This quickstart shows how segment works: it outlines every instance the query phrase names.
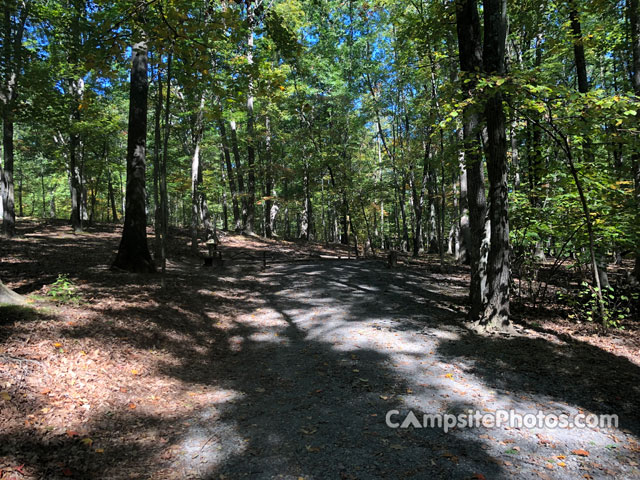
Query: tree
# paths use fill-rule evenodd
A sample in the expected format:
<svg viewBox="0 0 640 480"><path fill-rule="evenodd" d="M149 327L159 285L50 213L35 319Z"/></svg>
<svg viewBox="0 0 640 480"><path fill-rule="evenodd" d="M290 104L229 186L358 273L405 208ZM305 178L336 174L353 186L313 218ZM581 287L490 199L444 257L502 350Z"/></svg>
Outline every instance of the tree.
<svg viewBox="0 0 640 480"><path fill-rule="evenodd" d="M145 172L148 85L147 74L147 47L146 40L142 39L132 46L132 58L128 130L127 157L126 203L124 227L118 253L112 266L120 269L140 273L155 272L155 266L148 249L146 230L146 211Z"/></svg>
<svg viewBox="0 0 640 480"><path fill-rule="evenodd" d="M635 95L640 97L640 12L638 0L628 0L629 19L631 30L632 72L631 81ZM632 154L632 164L633 178L635 190L636 225L640 225L640 142L635 135L634 146ZM636 243L634 275L639 282L640 280L640 243L636 238ZM640 113L639 111L636 118L640 119Z"/></svg>
<svg viewBox="0 0 640 480"><path fill-rule="evenodd" d="M507 150L505 120L503 105L503 95L499 88L500 81L495 82L498 87L487 100L485 108L488 141L486 154L489 185L490 246L487 264L487 300L482 318L479 323L484 329L503 330L509 326L509 291L510 271L509 254L508 179ZM507 27L507 0L483 0L484 25L483 67L486 75L505 75L505 55Z"/></svg>
<svg viewBox="0 0 640 480"><path fill-rule="evenodd" d="M484 178L480 140L480 116L478 106L470 102L463 111L463 134L469 215L470 237L469 251L471 271L470 296L470 305L469 320L478 321L481 317L485 299L485 289L486 275L481 256L481 248L485 233L486 201L484 187ZM472 93L477 82L477 76L482 67L482 50L480 21L475 0L457 0L456 5L456 20L461 74L462 89L468 100L472 100Z"/></svg>
<svg viewBox="0 0 640 480"><path fill-rule="evenodd" d="M25 303L24 298L18 294L14 292L3 284L0 279L0 305L2 304L17 305L21 305Z"/></svg>
<svg viewBox="0 0 640 480"><path fill-rule="evenodd" d="M32 5L29 0L17 1L5 0L3 4L3 32L2 61L2 84L0 88L0 101L2 105L3 137L3 161L4 165L0 166L0 175L3 210L3 233L11 237L15 234L14 165L14 126L17 102L21 77L23 73L23 38Z"/></svg>

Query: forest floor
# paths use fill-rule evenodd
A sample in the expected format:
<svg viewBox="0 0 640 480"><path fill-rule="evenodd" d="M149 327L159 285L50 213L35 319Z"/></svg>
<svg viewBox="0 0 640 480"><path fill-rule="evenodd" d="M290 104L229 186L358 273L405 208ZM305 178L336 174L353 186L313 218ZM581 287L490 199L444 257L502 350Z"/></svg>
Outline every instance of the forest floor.
<svg viewBox="0 0 640 480"><path fill-rule="evenodd" d="M381 259L354 259L341 248L223 235L220 248L226 261L224 269L206 269L188 255L188 238L177 235L171 245L167 275L138 276L108 270L118 246L120 227L102 225L75 236L64 224L21 221L16 240L0 240L0 279L30 299L29 307L0 307L0 479L62 478L139 479L205 478L354 479L395 478L489 479L502 478L640 478L640 345L637 327L598 336L595 331L548 318L531 320L536 329L521 325L515 335L479 336L465 327L464 315L468 276L462 267L439 268L427 258L389 270ZM462 414L471 409L487 414L513 409L519 413L618 414L619 428L456 428L446 433L440 428L389 428L384 421L389 409L401 412L392 419L401 422L410 409L417 414ZM59 274L66 274L77 288L69 300L55 303L48 293Z"/></svg>

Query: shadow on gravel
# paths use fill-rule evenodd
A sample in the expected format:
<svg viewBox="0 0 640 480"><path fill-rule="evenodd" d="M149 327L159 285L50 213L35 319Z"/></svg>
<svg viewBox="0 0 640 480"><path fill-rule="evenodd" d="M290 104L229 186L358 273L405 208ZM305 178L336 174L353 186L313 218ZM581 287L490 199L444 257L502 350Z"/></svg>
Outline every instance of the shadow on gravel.
<svg viewBox="0 0 640 480"><path fill-rule="evenodd" d="M442 341L437 352L454 363L470 359L475 366L467 372L480 378L488 388L533 395L543 403L545 398L549 401L561 402L598 414L618 414L620 428L629 430L640 437L640 414L637 400L640 395L640 368L626 358L614 355L601 349L580 341L555 343L539 338L515 337L486 337L468 333L457 341Z"/></svg>

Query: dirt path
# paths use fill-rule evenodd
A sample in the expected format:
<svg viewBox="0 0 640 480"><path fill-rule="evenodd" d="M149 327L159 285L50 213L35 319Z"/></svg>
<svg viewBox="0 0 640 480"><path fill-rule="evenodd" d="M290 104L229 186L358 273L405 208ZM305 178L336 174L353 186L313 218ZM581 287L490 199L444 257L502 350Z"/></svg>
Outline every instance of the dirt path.
<svg viewBox="0 0 640 480"><path fill-rule="evenodd" d="M163 289L158 277L144 278L108 272L102 267L113 254L116 234L79 238L92 247L90 258L79 256L68 262L76 243L49 233L47 237L27 236L15 250L32 252L28 261L14 253L14 265L30 265L34 274L25 274L23 285L36 284L43 246L49 254L67 255L67 271L79 286L82 305L41 305L36 312L0 309L0 478L277 478L288 479L461 478L638 478L640 366L584 342L567 342L529 331L514 337L479 337L462 327L465 284L415 268L386 269L379 261L309 260L259 267L230 265L222 271L203 270L193 264L173 261ZM392 420L401 422L410 409L420 418L425 414L461 414L471 409L486 414L514 408L518 413L619 414L618 429L458 428L446 433L440 428L389 428L384 420L388 411L397 410Z"/></svg>
<svg viewBox="0 0 640 480"><path fill-rule="evenodd" d="M526 338L492 339L477 338L458 326L460 314L445 306L458 304L464 296L463 288L430 284L416 272L388 271L375 262L320 262L311 264L273 267L256 276L256 308L235 318L244 331L235 337L238 352L216 369L216 377L227 377L229 389L240 396L203 413L182 442L183 453L174 466L195 477L204 477L213 470L234 479L241 475L254 478L514 478L633 477L639 474L634 460L638 428L635 398L620 399L615 409L597 397L618 386L614 378L594 378L626 368L638 378L638 369L613 358L592 358L609 364L590 375L593 364L583 365L581 346L549 345L546 340ZM387 410L400 410L400 421L410 408L416 413L461 413L470 410L514 409L521 413L578 413L588 407L595 413L617 412L627 433L619 431L484 428L455 430L446 434L438 429L391 429L384 423ZM540 359L530 357L537 350Z"/></svg>

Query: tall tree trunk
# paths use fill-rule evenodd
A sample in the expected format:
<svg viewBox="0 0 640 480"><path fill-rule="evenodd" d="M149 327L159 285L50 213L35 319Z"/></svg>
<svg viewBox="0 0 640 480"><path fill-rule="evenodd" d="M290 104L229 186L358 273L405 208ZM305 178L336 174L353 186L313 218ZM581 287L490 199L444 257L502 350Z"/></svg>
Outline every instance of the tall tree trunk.
<svg viewBox="0 0 640 480"><path fill-rule="evenodd" d="M52 188L50 193L49 206L49 218L53 219L57 218L56 217L55 192L58 185L54 184Z"/></svg>
<svg viewBox="0 0 640 480"><path fill-rule="evenodd" d="M312 208L310 187L309 168L308 161L305 159L303 184L304 194L303 212L300 221L300 229L299 238L309 241L312 236L313 225Z"/></svg>
<svg viewBox="0 0 640 480"><path fill-rule="evenodd" d="M81 120L81 106L84 94L84 79L74 71L78 66L82 40L80 28L80 20L84 13L84 0L73 0L72 5L72 16L70 32L70 43L68 47L68 61L72 68L72 77L68 79L68 92L71 99L70 106L70 113L71 129L69 145L69 165L71 208L71 224L74 232L80 232L83 228L84 213L83 208L84 203L83 198L81 163L80 157L82 157L80 133L75 129Z"/></svg>
<svg viewBox="0 0 640 480"><path fill-rule="evenodd" d="M236 166L238 186L238 191L241 198L242 212L241 221L240 225L236 224L236 231L244 231L247 221L248 210L247 201L247 197L245 189L244 178L241 165L240 153L238 145L236 121L230 121L232 147L235 165Z"/></svg>
<svg viewBox="0 0 640 480"><path fill-rule="evenodd" d="M80 147L80 135L76 132L72 132L70 136L69 167L71 198L71 224L74 232L80 232L83 228L82 221L83 219L82 206L83 201L82 196L82 188L80 176L80 163L78 158ZM83 94L84 87L84 83L82 79L77 79L72 81L69 89L73 99L71 116L75 124L80 121L79 105Z"/></svg>
<svg viewBox="0 0 640 480"><path fill-rule="evenodd" d="M154 121L154 139L153 162L153 183L154 207L154 234L155 238L154 247L154 258L161 261L162 253L161 242L162 244L162 206L160 200L160 178L161 174L160 169L160 156L162 145L162 141L161 122L162 112L163 92L161 74L159 66L156 69L156 91Z"/></svg>
<svg viewBox="0 0 640 480"><path fill-rule="evenodd" d="M430 162L431 152L431 146L430 142L424 142L423 169L419 193L415 181L413 167L411 171L411 183L415 221L415 227L413 243L413 256L417 258L422 248L422 223L424 207L424 198L427 187L428 179L428 167Z"/></svg>
<svg viewBox="0 0 640 480"><path fill-rule="evenodd" d="M46 218L46 192L44 174L44 166L45 165L41 164L41 189L42 211L42 217L40 218Z"/></svg>
<svg viewBox="0 0 640 480"><path fill-rule="evenodd" d="M583 41L581 29L581 25L575 3L575 0L570 0L570 13L569 11L573 40L574 57L576 65L576 71L578 86L578 91L581 93L585 93L589 90Z"/></svg>
<svg viewBox="0 0 640 480"><path fill-rule="evenodd" d="M227 181L227 174L225 170L225 162L224 153L220 152L220 162L222 185L222 191L223 213L223 231L227 232L229 230L228 221L228 201L226 189L225 190L224 185Z"/></svg>
<svg viewBox="0 0 640 480"><path fill-rule="evenodd" d="M249 26L249 30L247 42L247 61L249 73L248 83L247 106L247 202L247 216L243 231L250 234L254 232L255 208L255 159L254 96L253 61L254 38L255 18L255 8L253 1L247 1L247 18Z"/></svg>
<svg viewBox="0 0 640 480"><path fill-rule="evenodd" d="M171 128L171 118L170 114L171 100L171 89L173 56L173 43L172 45L167 60L166 94L164 110L164 124L163 147L162 161L160 167L160 177L159 181L160 193L161 226L160 251L161 269L163 276L166 271L166 247L169 225L169 200L167 186L168 147Z"/></svg>
<svg viewBox="0 0 640 480"><path fill-rule="evenodd" d="M242 220L240 214L238 202L238 193L236 189L236 185L235 178L232 166L228 140L225 125L223 120L219 120L218 123L221 138L223 155L224 155L224 165L225 163L229 188L232 199L232 206L234 221L234 228L237 230L241 229L242 225Z"/></svg>
<svg viewBox="0 0 640 480"><path fill-rule="evenodd" d="M484 187L484 179L481 150L479 114L474 107L466 106L463 112L463 124L464 154L466 166L470 235L469 252L471 272L469 317L470 321L476 321L480 318L483 308L485 275L481 263L481 247L485 232L486 201ZM471 96L476 84L476 76L482 67L482 49L480 24L476 0L457 0L456 7L456 18L460 65L462 73L461 78L463 92L467 98Z"/></svg>
<svg viewBox="0 0 640 480"><path fill-rule="evenodd" d="M116 223L118 221L118 217L114 191L111 171L109 167L107 167L108 192L112 216L111 214L112 223Z"/></svg>
<svg viewBox="0 0 640 480"><path fill-rule="evenodd" d="M631 28L632 74L632 83L635 95L640 97L640 17L639 4L638 0L629 0L628 6L629 12L629 20ZM636 222L636 226L640 225L640 140L634 135L632 159L633 176L635 190L636 210L635 214ZM640 282L640 239L636 238L635 245L635 261L634 276ZM636 117L640 124L640 111Z"/></svg>
<svg viewBox="0 0 640 480"><path fill-rule="evenodd" d="M273 198L273 173L271 143L271 132L269 115L265 116L265 128L266 132L265 143L265 166L264 171L265 177L264 188L265 192L264 227L265 235L267 238L271 238L273 234L272 209L274 205Z"/></svg>
<svg viewBox="0 0 640 480"><path fill-rule="evenodd" d="M145 183L145 169L148 83L147 78L147 46L145 41L140 41L132 47L132 64L130 86L127 161L126 207L124 227L118 253L112 266L120 269L135 272L143 273L155 271L155 267L148 248L146 232Z"/></svg>
<svg viewBox="0 0 640 480"><path fill-rule="evenodd" d="M456 259L466 264L470 263L469 250L469 246L471 243L471 236L469 218L468 185L467 180L467 171L465 157L464 138L461 124L457 132L459 144L458 156L460 173L459 180L460 189L459 202L459 239L458 241L459 247L456 253Z"/></svg>
<svg viewBox="0 0 640 480"><path fill-rule="evenodd" d="M6 0L3 4L4 29L2 43L2 85L0 85L0 100L2 104L3 138L3 164L0 168L0 176L2 199L2 231L7 237L15 236L14 173L14 119L18 89L18 78L22 71L22 40L31 5L29 1L23 2L18 11L18 6Z"/></svg>
<svg viewBox="0 0 640 480"><path fill-rule="evenodd" d="M480 323L485 329L496 330L503 330L509 327L509 282L510 278L508 196L508 174L506 128L506 119L502 104L503 100L502 92L498 90L489 97L485 109L488 139L486 151L489 193L490 245L487 267L487 282L488 290L486 306ZM505 71L505 56L507 25L507 0L485 0L483 4L484 8L484 39L483 60L485 73L491 75L503 75Z"/></svg>
<svg viewBox="0 0 640 480"><path fill-rule="evenodd" d="M4 164L2 170L2 192L3 214L3 232L6 236L11 237L15 235L15 218L14 181L13 177L14 165L14 151L13 136L14 128L12 114L6 106L3 110L3 160Z"/></svg>
<svg viewBox="0 0 640 480"><path fill-rule="evenodd" d="M198 231L200 211L200 206L203 201L199 191L199 187L202 182L200 151L203 132L204 100L204 94L201 94L199 107L194 122L192 140L193 149L191 165L191 193L192 197L191 234L191 251L193 255L198 255Z"/></svg>

